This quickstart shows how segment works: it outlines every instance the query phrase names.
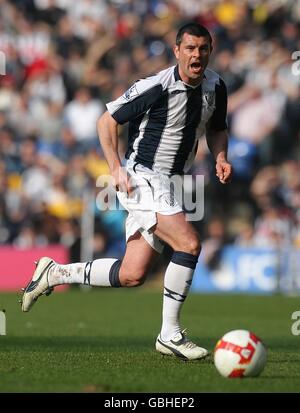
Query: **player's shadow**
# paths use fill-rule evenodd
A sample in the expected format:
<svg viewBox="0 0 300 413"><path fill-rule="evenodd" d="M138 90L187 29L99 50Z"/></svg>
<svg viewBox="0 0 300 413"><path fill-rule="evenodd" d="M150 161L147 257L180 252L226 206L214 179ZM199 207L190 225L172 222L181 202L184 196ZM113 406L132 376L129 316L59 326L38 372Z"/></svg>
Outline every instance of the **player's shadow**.
<svg viewBox="0 0 300 413"><path fill-rule="evenodd" d="M141 337L135 337L131 339L127 337L91 337L70 336L66 337L6 337L1 340L1 352L9 352L18 350L25 351L57 351L80 351L85 352L89 351L98 352L118 350L124 350L124 349L136 351L148 350L153 344L153 338Z"/></svg>
<svg viewBox="0 0 300 413"><path fill-rule="evenodd" d="M166 361L171 362L169 357L158 354L155 350L155 338L151 337L118 337L114 336L110 337L96 337L92 336L84 337L79 336L57 337L29 337L5 337L1 344L0 355L5 353L26 352L32 353L34 352L48 354L56 354L69 352L74 354L79 353L91 353L102 358L105 354L118 353L123 355L135 353L136 355L141 354L142 357L147 356L154 357L160 363ZM211 352L204 360L184 360L176 357L172 358L173 363L196 363L213 364L213 353Z"/></svg>
<svg viewBox="0 0 300 413"><path fill-rule="evenodd" d="M20 349L23 351L52 351L55 347L55 351L72 351L76 350L81 351L85 351L89 350L98 352L109 350L126 350L124 349L137 351L153 349L156 340L156 336L142 336L142 337L133 335L123 336L83 336L69 336L62 336L40 337L33 336L21 337L12 337L6 336L1 339L1 351L10 351ZM207 348L211 348L211 343L215 343L214 339L201 337L201 345ZM195 343L200 340L195 339Z"/></svg>

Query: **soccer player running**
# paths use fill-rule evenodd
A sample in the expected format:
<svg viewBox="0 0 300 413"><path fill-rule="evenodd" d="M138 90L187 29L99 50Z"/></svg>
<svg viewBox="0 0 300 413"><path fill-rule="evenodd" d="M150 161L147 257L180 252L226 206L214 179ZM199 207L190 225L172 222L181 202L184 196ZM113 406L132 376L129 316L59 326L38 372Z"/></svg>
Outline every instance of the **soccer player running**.
<svg viewBox="0 0 300 413"><path fill-rule="evenodd" d="M188 23L179 29L174 49L177 65L168 68L153 76L138 81L122 96L107 105L107 110L98 121L98 129L100 140L120 201L128 211L126 226L127 248L122 260L111 258L98 259L90 262L60 265L48 257L41 257L31 280L25 289L22 301L22 311L28 311L41 294L49 294L56 285L75 283L106 287L136 287L143 283L153 261L162 251L165 241L174 251L164 277L164 292L161 330L156 341L156 350L161 353L191 360L204 358L209 352L190 341L180 326L179 316L182 306L188 294L201 248L199 236L185 214L179 201L172 196L168 179L173 175L182 175L188 172L196 153L198 138L205 133L209 149L215 158L217 175L221 183L226 184L231 180L232 168L227 159L227 146L228 138L226 129L227 95L225 84L218 74L207 68L212 49L212 38L206 28L196 23ZM129 138L126 156L126 169L123 168L118 153L118 125L129 122Z"/></svg>

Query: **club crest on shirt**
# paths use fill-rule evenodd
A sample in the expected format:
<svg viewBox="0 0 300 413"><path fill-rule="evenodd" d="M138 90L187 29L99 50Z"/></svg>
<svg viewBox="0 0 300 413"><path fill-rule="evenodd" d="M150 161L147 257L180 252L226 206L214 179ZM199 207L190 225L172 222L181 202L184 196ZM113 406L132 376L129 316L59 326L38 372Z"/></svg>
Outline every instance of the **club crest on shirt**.
<svg viewBox="0 0 300 413"><path fill-rule="evenodd" d="M131 86L124 94L125 95L123 95L126 100L129 100L136 96L140 95L139 94L135 84Z"/></svg>
<svg viewBox="0 0 300 413"><path fill-rule="evenodd" d="M215 93L213 91L209 91L204 93L203 94L203 102L208 106L212 106L214 103L214 97Z"/></svg>

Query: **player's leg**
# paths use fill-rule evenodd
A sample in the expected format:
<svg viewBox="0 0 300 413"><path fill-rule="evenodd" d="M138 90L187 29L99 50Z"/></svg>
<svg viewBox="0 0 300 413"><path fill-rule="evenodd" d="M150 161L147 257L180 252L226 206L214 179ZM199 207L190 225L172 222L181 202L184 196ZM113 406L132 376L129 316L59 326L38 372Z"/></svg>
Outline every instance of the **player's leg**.
<svg viewBox="0 0 300 413"><path fill-rule="evenodd" d="M143 284L148 273L155 259L159 254L156 250L152 248L148 242L143 237L140 232L136 232L135 234L128 239L127 245L126 252L122 261L119 273L119 282L122 287L134 287Z"/></svg>
<svg viewBox="0 0 300 413"><path fill-rule="evenodd" d="M32 306L41 294L49 295L53 289L54 286L66 284L82 284L94 286L109 287L131 287L140 285L144 281L146 274L158 253L149 244L142 236L139 231L128 239L126 250L123 260L112 258L105 258L83 263L78 263L63 265L57 263L50 258L46 257L41 258L38 263L32 279L26 287L24 293L22 300L22 311L29 311Z"/></svg>
<svg viewBox="0 0 300 413"><path fill-rule="evenodd" d="M201 249L201 244L199 235L194 228L190 222L186 220L186 216L182 211L173 215L164 215L157 213L157 223L154 232L159 238L166 242L172 247L174 251L182 251L198 257L200 253Z"/></svg>
<svg viewBox="0 0 300 413"><path fill-rule="evenodd" d="M200 251L200 242L199 237L191 224L186 220L183 212L173 215L165 215L157 214L157 225L154 233L169 244L174 251L170 262L166 270L164 281L163 321L162 323L161 336L163 340L168 341L182 330L179 323L180 310L188 294Z"/></svg>
<svg viewBox="0 0 300 413"><path fill-rule="evenodd" d="M50 286L54 286L64 284L86 284L91 286L112 287L130 287L137 286L143 283L147 273L157 253L142 236L138 230L134 235L130 236L127 242L125 254L122 260L114 258L107 258L99 259L85 263L79 263L64 265L57 264L50 269L48 277Z"/></svg>
<svg viewBox="0 0 300 413"><path fill-rule="evenodd" d="M167 243L173 248L174 252L165 274L162 319L162 326L161 331L156 343L157 350L164 354L174 354L180 357L188 359L197 359L205 357L208 353L207 350L196 345L185 337L180 326L180 313L183 304L188 294L197 262L201 247L199 237L191 224L186 220L183 212L173 215L165 215L157 214L157 225L154 233Z"/></svg>

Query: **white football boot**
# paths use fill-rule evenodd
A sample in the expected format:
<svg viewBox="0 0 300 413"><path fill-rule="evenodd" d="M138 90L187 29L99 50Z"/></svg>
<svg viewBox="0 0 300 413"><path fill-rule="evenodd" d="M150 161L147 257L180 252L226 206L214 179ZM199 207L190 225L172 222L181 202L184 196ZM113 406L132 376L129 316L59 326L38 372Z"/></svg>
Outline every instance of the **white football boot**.
<svg viewBox="0 0 300 413"><path fill-rule="evenodd" d="M31 280L25 288L23 289L24 293L21 302L20 300L23 312L28 312L36 301L40 295L50 295L54 288L49 286L48 275L49 270L52 266L56 264L51 258L46 257L42 257L36 264L36 268Z"/></svg>
<svg viewBox="0 0 300 413"><path fill-rule="evenodd" d="M185 330L177 334L172 340L168 341L163 341L159 335L156 341L156 350L164 355L169 355L176 356L184 360L193 360L202 359L208 356L209 352L205 349L198 346L187 338Z"/></svg>

